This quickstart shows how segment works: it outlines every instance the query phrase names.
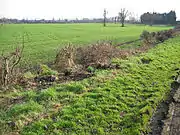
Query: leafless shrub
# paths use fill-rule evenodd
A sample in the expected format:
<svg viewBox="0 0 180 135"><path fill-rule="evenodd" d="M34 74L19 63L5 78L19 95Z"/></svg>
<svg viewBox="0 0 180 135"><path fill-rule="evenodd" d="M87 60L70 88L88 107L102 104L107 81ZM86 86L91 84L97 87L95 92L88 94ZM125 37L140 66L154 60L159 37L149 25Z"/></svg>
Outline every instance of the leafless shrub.
<svg viewBox="0 0 180 135"><path fill-rule="evenodd" d="M147 32L149 31L144 30L140 36L141 39L143 39L144 44L149 45L147 44L152 44L154 41L154 36L157 35L153 32L154 33Z"/></svg>
<svg viewBox="0 0 180 135"><path fill-rule="evenodd" d="M17 79L20 72L18 68L15 67L19 64L19 63L22 57L22 55L24 47L24 42L22 46L23 47L17 47L14 52L12 52L6 55L2 54L1 58L0 59L0 68L1 82L1 86L2 84L5 88L8 84L16 82Z"/></svg>
<svg viewBox="0 0 180 135"><path fill-rule="evenodd" d="M56 56L55 63L55 67L58 72L64 72L68 69L75 67L75 61L74 63L75 55L75 47L71 46L73 45L69 45L61 49L60 50Z"/></svg>
<svg viewBox="0 0 180 135"><path fill-rule="evenodd" d="M175 32L171 29L169 30L161 31L156 33L155 37L157 42L163 42L168 39L173 37L174 33Z"/></svg>
<svg viewBox="0 0 180 135"><path fill-rule="evenodd" d="M111 59L114 57L118 56L119 50L119 49L109 43L98 43L96 44L84 47L77 48L76 53L76 62L84 66L85 67L91 66L96 67L102 67L107 66L111 63Z"/></svg>

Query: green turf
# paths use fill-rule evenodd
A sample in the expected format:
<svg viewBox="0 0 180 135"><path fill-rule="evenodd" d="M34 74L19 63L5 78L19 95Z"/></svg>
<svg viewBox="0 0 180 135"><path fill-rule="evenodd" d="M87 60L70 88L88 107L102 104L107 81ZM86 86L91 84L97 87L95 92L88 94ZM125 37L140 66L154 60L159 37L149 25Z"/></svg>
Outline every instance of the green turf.
<svg viewBox="0 0 180 135"><path fill-rule="evenodd" d="M156 31L165 29L169 29L171 27L163 26L153 26L153 27L141 25L127 25L123 28L118 24L110 24L109 23L107 27L103 27L102 24L6 24L0 27L0 51L8 52L14 48L22 42L22 36L24 32L25 36L25 47L24 54L27 64L47 62L53 60L58 49L61 47L70 43L77 45L82 45L91 43L95 42L99 40L113 40L117 43L137 39L143 30Z"/></svg>
<svg viewBox="0 0 180 135"><path fill-rule="evenodd" d="M121 69L117 70L100 70L96 71L95 76L78 82L73 82L66 84L59 84L45 90L33 90L11 93L13 94L6 95L7 99L17 98L22 100L12 105L3 105L6 106L0 109L0 125L2 134L18 131L22 134L26 135L47 134L57 135L66 134L74 135L76 134L81 135L92 134L103 135L107 134L114 135L134 135L147 134L148 124L153 112L159 103L166 98L170 91L171 84L173 80L172 78L177 72L177 70L180 66L180 36L165 42L148 51L148 52L135 57L131 57L125 60L118 59L113 62L120 65ZM17 126L7 125L8 122L15 122ZM149 60L149 64L142 62L142 59Z"/></svg>

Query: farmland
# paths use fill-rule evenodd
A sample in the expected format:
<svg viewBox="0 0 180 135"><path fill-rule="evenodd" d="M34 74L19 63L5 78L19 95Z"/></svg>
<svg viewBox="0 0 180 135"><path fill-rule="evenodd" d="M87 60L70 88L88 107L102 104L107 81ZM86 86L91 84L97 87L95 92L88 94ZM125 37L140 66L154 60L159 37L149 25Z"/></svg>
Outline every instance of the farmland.
<svg viewBox="0 0 180 135"><path fill-rule="evenodd" d="M52 61L54 58L58 49L69 43L71 43L77 46L91 44L89 43L94 43L100 40L112 40L115 42L123 42L138 39L143 30L153 31L157 31L165 29L169 29L171 27L163 26L153 26L153 27L142 25L128 25L123 28L118 25L120 24L108 24L108 27L103 27L102 24L7 24L0 27L0 51L8 52L14 48L18 45L22 43L22 37L24 33L25 37L24 61L26 61L28 65L34 63L39 63Z"/></svg>

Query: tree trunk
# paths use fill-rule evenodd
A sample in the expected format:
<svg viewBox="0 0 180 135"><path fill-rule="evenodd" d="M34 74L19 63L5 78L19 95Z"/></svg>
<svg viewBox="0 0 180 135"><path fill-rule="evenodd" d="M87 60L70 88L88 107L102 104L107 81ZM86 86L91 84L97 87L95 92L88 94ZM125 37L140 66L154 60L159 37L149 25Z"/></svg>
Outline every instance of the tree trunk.
<svg viewBox="0 0 180 135"><path fill-rule="evenodd" d="M104 18L104 27L106 27L106 18Z"/></svg>

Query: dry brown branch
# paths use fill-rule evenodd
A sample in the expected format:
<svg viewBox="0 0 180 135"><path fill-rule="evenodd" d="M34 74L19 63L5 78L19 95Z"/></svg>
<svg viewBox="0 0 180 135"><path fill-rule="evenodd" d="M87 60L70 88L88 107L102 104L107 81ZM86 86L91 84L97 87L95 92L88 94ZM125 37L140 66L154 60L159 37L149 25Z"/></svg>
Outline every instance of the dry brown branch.
<svg viewBox="0 0 180 135"><path fill-rule="evenodd" d="M23 36L22 47L17 47L14 52L8 53L10 54L4 55L3 51L2 53L0 61L0 69L1 81L1 85L5 86L4 87L11 83L12 82L16 80L15 77L16 76L18 76L13 72L15 71L15 67L19 64L22 58L22 54L24 49L24 34Z"/></svg>

